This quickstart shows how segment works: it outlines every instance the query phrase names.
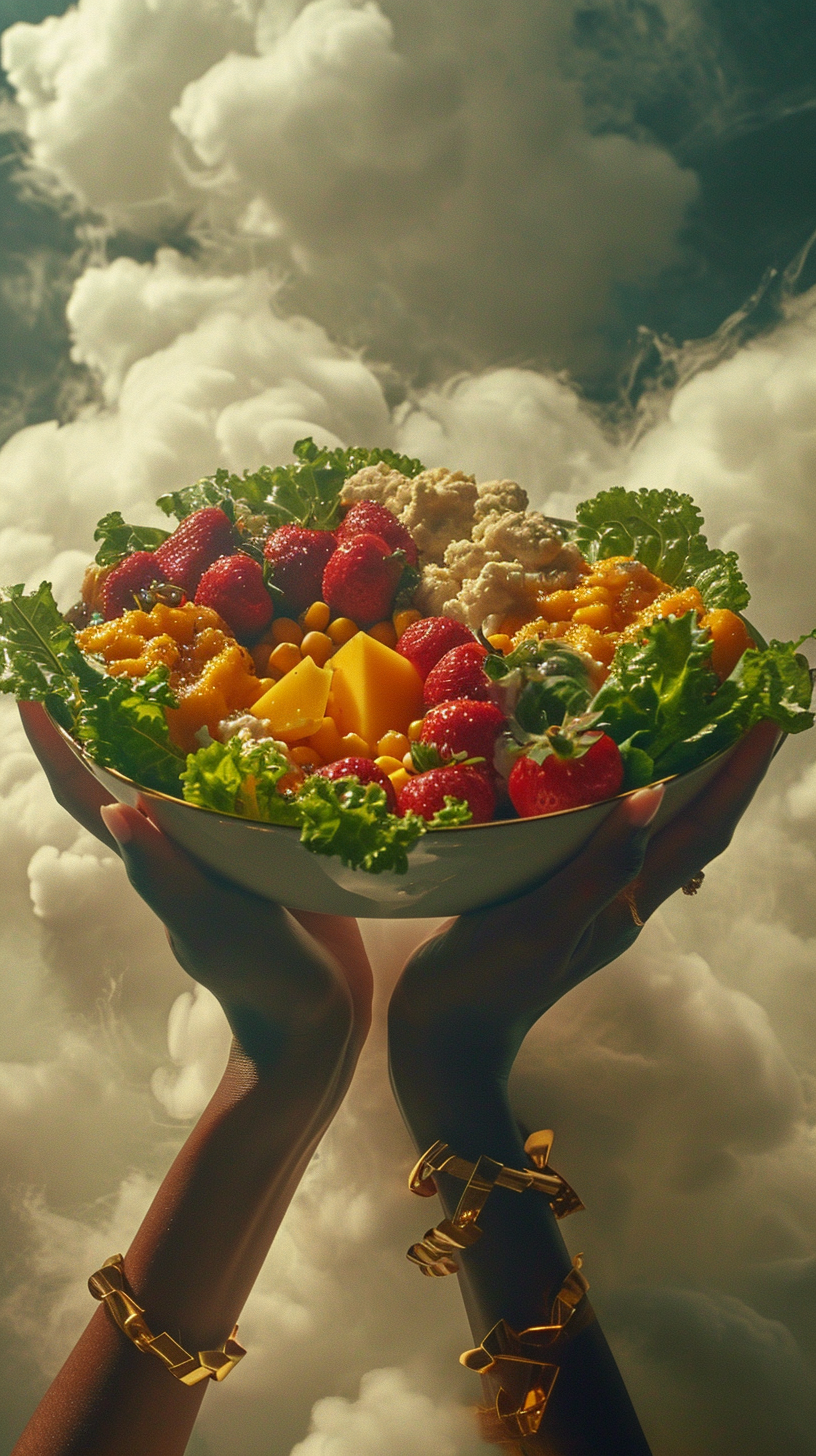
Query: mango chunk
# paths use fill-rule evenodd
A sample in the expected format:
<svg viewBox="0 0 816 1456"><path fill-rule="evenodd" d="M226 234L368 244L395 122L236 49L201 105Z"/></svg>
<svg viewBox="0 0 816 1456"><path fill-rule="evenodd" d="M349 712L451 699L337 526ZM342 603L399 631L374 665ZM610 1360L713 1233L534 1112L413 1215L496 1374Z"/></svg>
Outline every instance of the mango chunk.
<svg viewBox="0 0 816 1456"><path fill-rule="evenodd" d="M287 743L300 741L314 734L322 724L332 680L331 670L317 666L313 659L307 656L255 702L250 711L257 717L269 720L276 737Z"/></svg>
<svg viewBox="0 0 816 1456"><path fill-rule="evenodd" d="M333 670L332 693L332 712L341 735L355 733L372 745L377 743L389 729L405 733L410 722L420 717L423 710L423 684L415 668L402 656L368 634L359 632L341 647L330 660Z"/></svg>

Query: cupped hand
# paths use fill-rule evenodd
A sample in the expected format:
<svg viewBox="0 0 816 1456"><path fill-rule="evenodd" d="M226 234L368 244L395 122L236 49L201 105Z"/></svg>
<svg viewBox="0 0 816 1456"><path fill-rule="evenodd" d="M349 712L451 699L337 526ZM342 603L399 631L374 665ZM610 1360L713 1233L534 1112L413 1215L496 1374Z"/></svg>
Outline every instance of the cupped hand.
<svg viewBox="0 0 816 1456"><path fill-rule="evenodd" d="M494 1074L506 1078L523 1038L536 1020L570 988L629 948L640 931L631 906L643 923L665 899L726 849L735 828L765 774L780 737L775 725L763 722L747 735L707 790L666 827L650 838L649 826L660 805L663 787L644 789L623 799L574 861L544 883L517 899L458 917L429 938L410 957L392 998L390 1017L392 1063L400 1099L404 1102L412 1059L421 1043L431 1065L447 1062L454 1077L454 1064L474 1057Z"/></svg>
<svg viewBox="0 0 816 1456"><path fill-rule="evenodd" d="M133 887L164 923L173 951L183 968L222 1001L245 1051L261 1050L248 1045L268 1025L322 1015L327 1007L342 1003L348 1010L350 1046L355 1058L367 1034L371 1017L372 974L356 921L334 916L287 911L275 903L232 886L209 873L159 831L142 811L114 802L71 751L39 703L23 703L19 706L24 728L57 800L84 828L121 856Z"/></svg>

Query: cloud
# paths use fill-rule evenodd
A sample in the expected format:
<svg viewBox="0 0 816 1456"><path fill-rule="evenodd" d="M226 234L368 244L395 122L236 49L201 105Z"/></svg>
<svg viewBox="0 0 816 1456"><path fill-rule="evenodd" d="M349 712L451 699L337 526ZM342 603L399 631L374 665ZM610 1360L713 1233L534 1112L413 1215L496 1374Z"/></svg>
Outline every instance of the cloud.
<svg viewBox="0 0 816 1456"><path fill-rule="evenodd" d="M394 1456L461 1456L466 1447L473 1452L478 1444L471 1432L469 1440L465 1436L466 1425L462 1413L449 1406L437 1406L425 1395L412 1389L404 1373L396 1368L370 1371L361 1378L359 1398L355 1403L341 1397L328 1397L317 1402L313 1409L310 1434L293 1448L290 1456L378 1456L386 1450Z"/></svg>

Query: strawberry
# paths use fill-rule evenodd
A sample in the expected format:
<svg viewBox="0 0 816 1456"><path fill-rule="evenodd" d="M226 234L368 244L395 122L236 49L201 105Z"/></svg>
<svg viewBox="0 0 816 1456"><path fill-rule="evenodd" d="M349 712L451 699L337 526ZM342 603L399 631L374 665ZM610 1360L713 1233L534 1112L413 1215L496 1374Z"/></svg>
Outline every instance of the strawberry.
<svg viewBox="0 0 816 1456"><path fill-rule="evenodd" d="M209 607L217 612L241 641L257 638L269 624L273 615L273 603L264 582L262 567L254 560L243 553L221 556L203 573L195 595L195 604Z"/></svg>
<svg viewBox="0 0 816 1456"><path fill-rule="evenodd" d="M393 813L397 813L397 800L394 788L387 776L373 760L361 757L347 757L314 770L318 775L334 780L343 778L354 777L362 784L375 783L385 790L388 810Z"/></svg>
<svg viewBox="0 0 816 1456"><path fill-rule="evenodd" d="M389 616L404 564L401 555L393 555L384 539L366 532L350 538L339 546L327 564L323 576L323 599L335 613L350 618L362 627L381 621Z"/></svg>
<svg viewBox="0 0 816 1456"><path fill-rule="evenodd" d="M443 759L450 759L460 754L484 760L483 771L492 772L496 738L507 726L504 715L494 702L461 698L439 704L428 712L423 721L419 742L424 745L433 745L438 749Z"/></svg>
<svg viewBox="0 0 816 1456"><path fill-rule="evenodd" d="M620 791L624 773L622 759L616 743L607 734L583 735L579 739L560 727L551 729L543 737L549 739L551 750L540 763L533 754L547 750L539 748L517 759L510 773L508 789L512 804L520 816L525 817L554 813L587 805L613 796ZM582 739L592 738L588 747L581 747Z"/></svg>
<svg viewBox="0 0 816 1456"><path fill-rule="evenodd" d="M489 684L482 665L488 653L479 643L473 641L453 648L445 654L427 676L424 687L424 703L429 708L456 698L485 699L489 696Z"/></svg>
<svg viewBox="0 0 816 1456"><path fill-rule="evenodd" d="M442 616L425 618L410 625L400 638L396 650L410 661L424 681L429 673L446 653L457 646L474 644L476 640L472 632L463 624L450 618Z"/></svg>
<svg viewBox="0 0 816 1456"><path fill-rule="evenodd" d="M158 547L154 555L167 580L182 587L189 597L193 597L204 571L219 557L230 554L234 546L233 528L226 514L219 507L205 507L185 518L167 540Z"/></svg>
<svg viewBox="0 0 816 1456"><path fill-rule="evenodd" d="M466 801L471 811L473 823L489 822L493 817L496 805L495 794L487 776L476 767L458 764L433 769L416 775L402 788L398 796L399 813L404 816L409 810L428 820L445 808L445 797Z"/></svg>
<svg viewBox="0 0 816 1456"><path fill-rule="evenodd" d="M127 556L109 572L104 581L101 594L102 613L106 620L110 620L142 605L137 595L155 583L164 583L166 578L153 552L139 551Z"/></svg>
<svg viewBox="0 0 816 1456"><path fill-rule="evenodd" d="M309 529L300 525L292 524L279 527L271 533L264 546L264 554L272 569L272 581L282 592L287 603L296 615L305 610L314 602L321 599L322 584L324 569L337 547L336 537L332 531Z"/></svg>
<svg viewBox="0 0 816 1456"><path fill-rule="evenodd" d="M402 550L409 565L417 566L418 554L416 543L408 530L387 507L375 501L360 501L349 509L336 533L339 543L361 534L372 534L384 540L391 550Z"/></svg>

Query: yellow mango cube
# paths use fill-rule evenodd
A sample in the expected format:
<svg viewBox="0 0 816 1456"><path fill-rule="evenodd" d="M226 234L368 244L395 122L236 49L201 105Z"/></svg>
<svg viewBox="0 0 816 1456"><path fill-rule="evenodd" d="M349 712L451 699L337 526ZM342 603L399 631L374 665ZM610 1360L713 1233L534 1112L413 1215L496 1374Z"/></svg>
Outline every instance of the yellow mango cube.
<svg viewBox="0 0 816 1456"><path fill-rule="evenodd" d="M406 733L409 723L421 715L423 704L423 684L415 668L402 656L367 633L359 632L341 647L331 660L333 705L332 712L341 734L356 733L370 744L377 744L388 730Z"/></svg>
<svg viewBox="0 0 816 1456"><path fill-rule="evenodd" d="M312 658L307 656L253 704L251 710L254 715L269 721L275 736L285 742L298 742L313 735L320 727L325 713L332 677L330 669L318 667Z"/></svg>

